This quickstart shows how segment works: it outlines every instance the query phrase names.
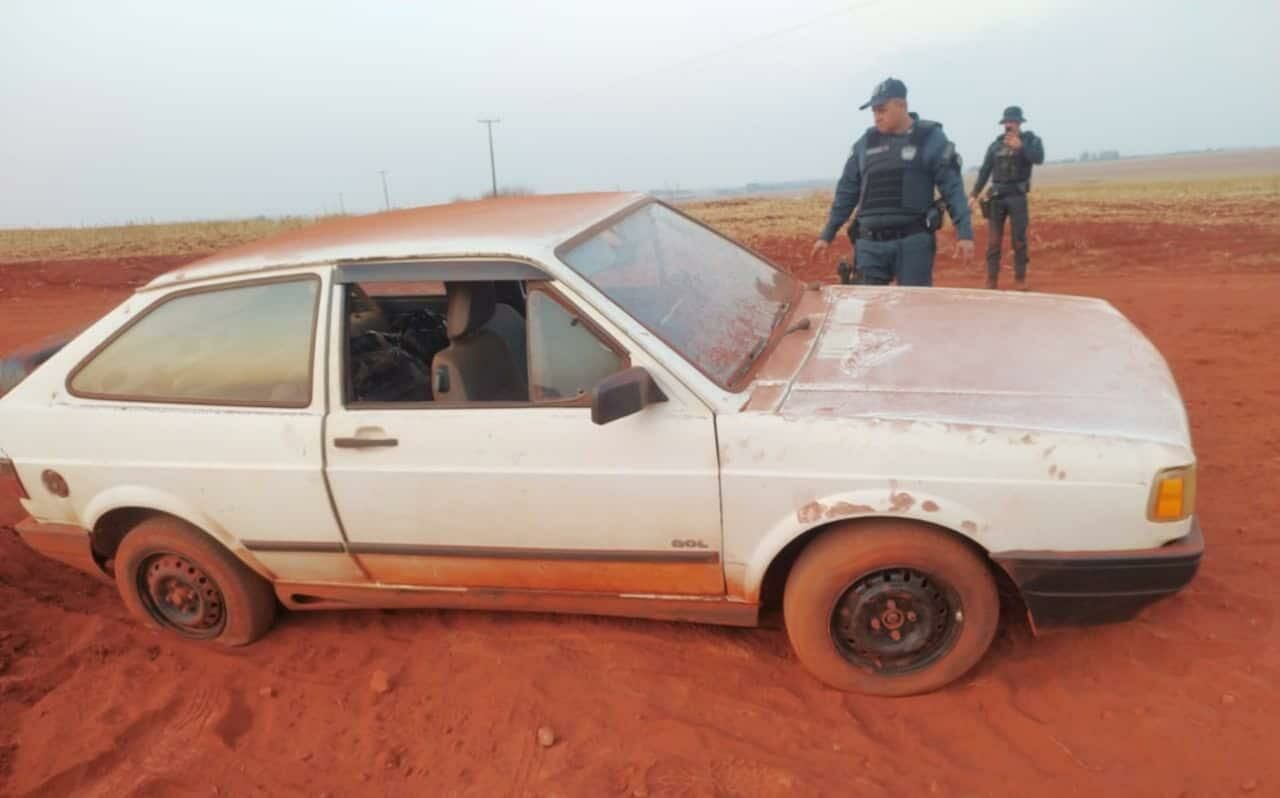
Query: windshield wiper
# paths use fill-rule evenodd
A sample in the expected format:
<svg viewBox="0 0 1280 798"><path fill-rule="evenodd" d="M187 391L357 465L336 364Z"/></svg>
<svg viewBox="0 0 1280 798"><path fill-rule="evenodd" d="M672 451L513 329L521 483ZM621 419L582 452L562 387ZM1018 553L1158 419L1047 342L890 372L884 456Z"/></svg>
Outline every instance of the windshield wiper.
<svg viewBox="0 0 1280 798"><path fill-rule="evenodd" d="M733 384L749 369L765 348L771 336L761 336L749 351L744 361L734 372L730 377L729 384Z"/></svg>
<svg viewBox="0 0 1280 798"><path fill-rule="evenodd" d="M785 302L780 304L775 313L770 329L771 333L775 329L785 316L791 305L791 302Z"/></svg>
<svg viewBox="0 0 1280 798"><path fill-rule="evenodd" d="M775 313L770 329L770 333L759 338L749 351L744 361L734 372L729 381L731 385L748 370L763 351L772 337L773 332L785 317L790 307L789 301L780 304ZM788 330L784 335L792 331Z"/></svg>

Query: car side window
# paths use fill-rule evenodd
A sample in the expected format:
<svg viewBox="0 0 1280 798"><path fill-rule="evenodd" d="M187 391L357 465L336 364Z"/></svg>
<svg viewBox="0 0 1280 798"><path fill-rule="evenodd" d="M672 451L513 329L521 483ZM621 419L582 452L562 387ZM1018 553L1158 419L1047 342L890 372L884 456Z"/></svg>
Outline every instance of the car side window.
<svg viewBox="0 0 1280 798"><path fill-rule="evenodd" d="M575 315L553 297L542 291L532 291L527 301L529 372L531 398L535 401L559 401L581 397L589 393L600 381L624 368L623 357L603 342Z"/></svg>
<svg viewBox="0 0 1280 798"><path fill-rule="evenodd" d="M432 400L430 374L433 357L450 344L444 327L445 297L444 283L425 281L399 283L350 284L346 286L346 355L345 360L347 401L353 403L420 402Z"/></svg>
<svg viewBox="0 0 1280 798"><path fill-rule="evenodd" d="M111 339L74 372L69 381L70 392L81 397L155 402L290 407L306 407L311 402L313 351L320 280L311 278L194 291L175 295L155 305Z"/></svg>
<svg viewBox="0 0 1280 798"><path fill-rule="evenodd" d="M507 280L348 283L345 300L345 397L349 406L371 408L482 405L500 406L571 402L587 395L602 379L627 367L626 359L538 281Z"/></svg>

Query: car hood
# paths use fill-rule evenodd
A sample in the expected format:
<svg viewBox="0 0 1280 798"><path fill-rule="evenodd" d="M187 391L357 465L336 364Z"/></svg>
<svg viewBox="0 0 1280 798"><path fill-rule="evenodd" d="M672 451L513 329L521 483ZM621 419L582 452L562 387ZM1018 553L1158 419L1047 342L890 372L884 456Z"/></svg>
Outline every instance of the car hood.
<svg viewBox="0 0 1280 798"><path fill-rule="evenodd" d="M823 290L825 310L809 317L818 329L788 386L771 403L779 414L921 421L1116 436L1190 447L1185 407L1165 361L1148 339L1109 303L1095 299L1057 295L946 289L840 287Z"/></svg>

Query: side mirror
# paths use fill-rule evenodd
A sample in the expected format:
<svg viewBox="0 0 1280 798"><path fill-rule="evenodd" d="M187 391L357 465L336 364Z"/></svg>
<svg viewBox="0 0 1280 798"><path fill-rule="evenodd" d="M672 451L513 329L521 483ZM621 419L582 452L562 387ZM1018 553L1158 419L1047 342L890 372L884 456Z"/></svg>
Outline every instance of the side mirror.
<svg viewBox="0 0 1280 798"><path fill-rule="evenodd" d="M637 366L622 371L605 378L592 391L592 422L597 425L603 425L639 412L649 405L667 401L667 398L645 369Z"/></svg>

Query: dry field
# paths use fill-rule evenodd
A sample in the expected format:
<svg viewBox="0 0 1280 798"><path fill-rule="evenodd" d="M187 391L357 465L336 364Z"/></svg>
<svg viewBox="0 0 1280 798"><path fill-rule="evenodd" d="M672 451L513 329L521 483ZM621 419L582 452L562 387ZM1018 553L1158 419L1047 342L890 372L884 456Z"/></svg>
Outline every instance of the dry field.
<svg viewBox="0 0 1280 798"><path fill-rule="evenodd" d="M1280 703L1280 593L1274 574L1280 549L1280 357L1280 190L1274 177L1238 176L1046 186L1034 196L1031 276L1036 289L1106 297L1135 322L1166 355L1187 401L1201 465L1200 512L1209 546L1194 584L1127 624L1033 636L1017 619L1005 625L981 666L958 684L938 694L894 701L841 694L821 686L800 668L779 629L742 630L617 620L447 612L372 612L289 615L262 643L240 651L212 651L144 631L129 619L111 588L29 553L7 526L17 520L17 507L0 507L0 796L435 796L790 796L1183 796L1280 795L1280 763L1273 754ZM265 233L273 222L0 234L0 352L97 317L143 281L209 250ZM702 203L689 209L807 278L831 279L834 263L806 264L805 255L826 211L827 197ZM941 257L936 272L942 285L979 285L983 268ZM543 724L555 728L557 744L542 749L534 733ZM377 671L386 672L389 691L370 689Z"/></svg>
<svg viewBox="0 0 1280 798"><path fill-rule="evenodd" d="M133 224L118 226L68 228L0 229L0 262L11 262L81 258L120 258L157 255L198 257L231 246L258 239L276 232L296 228L315 221L317 217L288 217L153 224Z"/></svg>

